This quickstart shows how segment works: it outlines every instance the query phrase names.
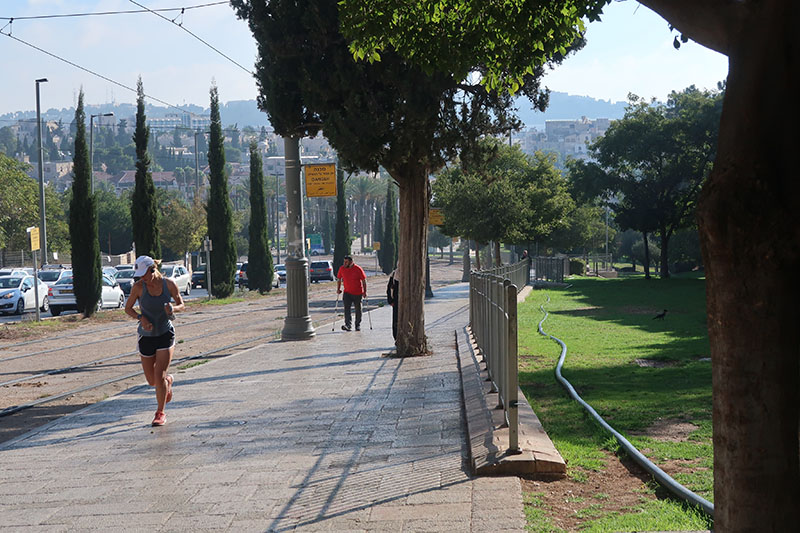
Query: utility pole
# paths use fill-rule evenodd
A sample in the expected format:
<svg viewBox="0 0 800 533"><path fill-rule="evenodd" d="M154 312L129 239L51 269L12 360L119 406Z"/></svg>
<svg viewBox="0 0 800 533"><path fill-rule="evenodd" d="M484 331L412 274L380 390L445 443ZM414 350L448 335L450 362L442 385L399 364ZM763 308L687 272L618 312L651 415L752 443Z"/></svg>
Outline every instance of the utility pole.
<svg viewBox="0 0 800 533"><path fill-rule="evenodd" d="M96 117L103 117L114 116L113 112L109 113L97 114L90 114L90 166L91 186L91 193L94 194L94 188L93 165L93 119Z"/></svg>
<svg viewBox="0 0 800 533"><path fill-rule="evenodd" d="M198 145L198 141L197 136L202 132L198 131L194 131L194 142L195 164L195 176L196 188L195 197L199 196L200 187L199 172L199 162Z"/></svg>
<svg viewBox="0 0 800 533"><path fill-rule="evenodd" d="M316 335L308 312L308 261L305 255L305 250L300 172L299 142L297 137L284 137L285 163L287 214L287 256L285 261L287 276L287 314L281 336L282 340L305 340Z"/></svg>
<svg viewBox="0 0 800 533"><path fill-rule="evenodd" d="M44 190L43 167L42 127L40 107L40 93L39 84L49 81L45 78L35 79L36 95L37 131L38 143L38 167L39 189L40 199L39 197L41 241L41 250L42 264L48 263L47 262L46 216L45 209L45 195Z"/></svg>

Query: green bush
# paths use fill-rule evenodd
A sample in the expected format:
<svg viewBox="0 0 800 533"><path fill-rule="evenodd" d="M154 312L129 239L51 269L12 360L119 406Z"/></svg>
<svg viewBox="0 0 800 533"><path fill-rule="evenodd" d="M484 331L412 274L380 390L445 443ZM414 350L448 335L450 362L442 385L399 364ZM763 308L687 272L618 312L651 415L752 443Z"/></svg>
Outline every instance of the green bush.
<svg viewBox="0 0 800 533"><path fill-rule="evenodd" d="M586 266L585 262L581 259L570 259L569 266L569 275L585 275L586 271Z"/></svg>
<svg viewBox="0 0 800 533"><path fill-rule="evenodd" d="M367 254L371 254L373 251L374 250L370 247L366 247L362 248L362 253Z"/></svg>

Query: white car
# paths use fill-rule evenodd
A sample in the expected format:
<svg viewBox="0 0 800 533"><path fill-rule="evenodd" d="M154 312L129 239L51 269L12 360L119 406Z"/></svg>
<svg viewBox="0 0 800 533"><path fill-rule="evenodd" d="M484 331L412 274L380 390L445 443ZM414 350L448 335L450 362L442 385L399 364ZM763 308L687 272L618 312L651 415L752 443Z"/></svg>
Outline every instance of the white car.
<svg viewBox="0 0 800 533"><path fill-rule="evenodd" d="M0 313L7 314L16 314L21 315L27 310L35 310L38 306L42 312L47 312L49 308L48 287L40 280L25 274L0 276ZM38 280L38 303L36 299L36 290L34 285Z"/></svg>
<svg viewBox="0 0 800 533"><path fill-rule="evenodd" d="M174 281L177 286L179 291L186 295L190 295L192 283L191 280L191 276L187 270L182 265L162 265L160 269L162 275Z"/></svg>
<svg viewBox="0 0 800 533"><path fill-rule="evenodd" d="M19 276L24 276L29 274L26 271L20 268L5 268L0 270L0 276L8 276L12 275Z"/></svg>
<svg viewBox="0 0 800 533"><path fill-rule="evenodd" d="M52 270L39 270L38 275L39 279L43 281L48 287L54 284L68 273L72 274L70 270L62 269Z"/></svg>
<svg viewBox="0 0 800 533"><path fill-rule="evenodd" d="M50 311L53 316L57 316L66 310L77 310L74 294L72 270L69 274L64 276L52 286L49 289L48 295L50 303ZM123 308L126 299L122 290L117 282L109 276L102 276L102 283L101 298L96 308L99 310L103 308Z"/></svg>

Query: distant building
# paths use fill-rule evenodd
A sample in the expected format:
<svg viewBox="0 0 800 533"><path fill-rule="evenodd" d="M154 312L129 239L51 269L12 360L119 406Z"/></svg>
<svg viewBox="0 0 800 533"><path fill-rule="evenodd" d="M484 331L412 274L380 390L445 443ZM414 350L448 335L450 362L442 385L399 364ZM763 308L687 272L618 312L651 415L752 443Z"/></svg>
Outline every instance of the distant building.
<svg viewBox="0 0 800 533"><path fill-rule="evenodd" d="M534 129L520 133L514 140L519 143L525 153L531 154L537 151L558 153L561 161L569 157L580 159L588 159L588 146L604 135L611 123L610 119L604 118L592 120L582 116L579 120L549 120L545 122L545 132Z"/></svg>

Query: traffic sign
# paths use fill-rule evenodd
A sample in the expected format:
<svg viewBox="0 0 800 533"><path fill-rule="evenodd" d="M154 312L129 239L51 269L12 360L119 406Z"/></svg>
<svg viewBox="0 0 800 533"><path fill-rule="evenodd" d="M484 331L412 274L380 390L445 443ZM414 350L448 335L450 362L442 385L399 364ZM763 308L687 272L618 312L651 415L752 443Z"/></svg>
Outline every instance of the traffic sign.
<svg viewBox="0 0 800 533"><path fill-rule="evenodd" d="M329 163L325 164L304 164L306 188L306 197L335 197L337 193L336 188L336 174L335 163Z"/></svg>
<svg viewBox="0 0 800 533"><path fill-rule="evenodd" d="M35 251L40 249L40 231L38 227L31 227L27 228L30 235L31 251Z"/></svg>

